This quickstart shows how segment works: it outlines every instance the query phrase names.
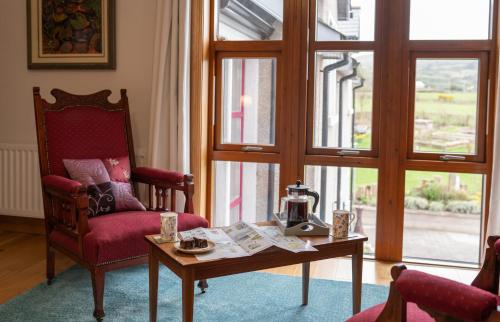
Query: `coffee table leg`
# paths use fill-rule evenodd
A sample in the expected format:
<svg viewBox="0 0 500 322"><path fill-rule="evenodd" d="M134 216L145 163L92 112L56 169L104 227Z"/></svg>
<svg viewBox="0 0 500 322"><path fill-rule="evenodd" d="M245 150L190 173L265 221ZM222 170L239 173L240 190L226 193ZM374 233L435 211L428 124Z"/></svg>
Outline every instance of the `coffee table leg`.
<svg viewBox="0 0 500 322"><path fill-rule="evenodd" d="M308 302L309 285L310 269L310 262L305 262L307 263L302 263L302 304L307 306Z"/></svg>
<svg viewBox="0 0 500 322"><path fill-rule="evenodd" d="M182 282L182 306L183 322L193 322L194 292L194 281L193 274L189 272L185 272L187 273L183 275Z"/></svg>
<svg viewBox="0 0 500 322"><path fill-rule="evenodd" d="M158 276L159 264L158 260L154 254L153 247L150 247L149 264L149 300L150 318L150 322L156 322L157 318L157 305L158 283Z"/></svg>
<svg viewBox="0 0 500 322"><path fill-rule="evenodd" d="M352 282L353 304L353 314L359 313L361 308L361 301L362 279L363 257L363 243L358 243L356 249L356 253L352 255Z"/></svg>

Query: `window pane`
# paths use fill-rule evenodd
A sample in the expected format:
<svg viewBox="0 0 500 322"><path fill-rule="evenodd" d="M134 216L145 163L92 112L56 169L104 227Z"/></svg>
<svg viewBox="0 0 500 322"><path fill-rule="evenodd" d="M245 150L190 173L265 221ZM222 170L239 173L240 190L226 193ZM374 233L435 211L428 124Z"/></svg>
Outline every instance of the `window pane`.
<svg viewBox="0 0 500 322"><path fill-rule="evenodd" d="M454 40L461 39L465 40L480 39L489 39L490 10L490 0L411 0L411 6L410 29L410 40Z"/></svg>
<svg viewBox="0 0 500 322"><path fill-rule="evenodd" d="M372 125L372 113L373 107L372 103L373 85L373 52L316 52L315 82L314 143L315 147L340 148L371 149Z"/></svg>
<svg viewBox="0 0 500 322"><path fill-rule="evenodd" d="M414 144L414 152L476 154L476 137L478 105L478 91L479 59L417 59L416 64Z"/></svg>
<svg viewBox="0 0 500 322"><path fill-rule="evenodd" d="M403 253L405 257L472 263L479 264L480 235L482 215L483 185L483 175L473 174L463 174L439 172L407 171L405 182L405 208Z"/></svg>
<svg viewBox="0 0 500 322"><path fill-rule="evenodd" d="M218 0L216 3L215 27L217 40L282 40L283 18L283 0Z"/></svg>
<svg viewBox="0 0 500 322"><path fill-rule="evenodd" d="M323 41L354 40L370 41L374 41L375 11L375 0L317 0L317 14L316 41Z"/></svg>
<svg viewBox="0 0 500 322"><path fill-rule="evenodd" d="M222 118L223 122L222 135L222 143L271 145L275 144L276 86L276 58L229 58L222 60Z"/></svg>
<svg viewBox="0 0 500 322"><path fill-rule="evenodd" d="M305 166L305 183L315 191L320 194L320 202L317 211L322 219L331 224L332 222L332 211L336 209L346 209L352 211L356 214L356 218L352 225L351 230L369 237L368 241L365 244L365 253L374 254L375 248L376 216L377 192L378 170L374 169L325 166Z"/></svg>
<svg viewBox="0 0 500 322"><path fill-rule="evenodd" d="M270 220L272 213L278 211L279 181L279 164L273 164L253 163L245 162L214 161L214 181L215 183L213 197L213 220L214 226L224 226L232 224L241 220L251 223L262 221Z"/></svg>

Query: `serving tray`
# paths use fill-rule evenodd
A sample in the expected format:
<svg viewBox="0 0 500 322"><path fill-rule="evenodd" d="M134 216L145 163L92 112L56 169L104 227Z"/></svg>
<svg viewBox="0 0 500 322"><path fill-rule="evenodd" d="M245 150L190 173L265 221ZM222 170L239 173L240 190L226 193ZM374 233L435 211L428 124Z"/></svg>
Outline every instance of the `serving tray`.
<svg viewBox="0 0 500 322"><path fill-rule="evenodd" d="M330 226L324 222L314 214L309 214L309 221L297 225L292 227L286 228L286 218L284 218L278 213L273 213L273 219L276 223L285 236L328 236L330 233Z"/></svg>

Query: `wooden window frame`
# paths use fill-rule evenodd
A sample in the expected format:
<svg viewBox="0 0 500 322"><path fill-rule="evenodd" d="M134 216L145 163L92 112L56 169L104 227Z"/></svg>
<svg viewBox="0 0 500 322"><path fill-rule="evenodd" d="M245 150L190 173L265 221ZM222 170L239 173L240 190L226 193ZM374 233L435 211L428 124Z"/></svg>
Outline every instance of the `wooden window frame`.
<svg viewBox="0 0 500 322"><path fill-rule="evenodd" d="M340 41L320 41L316 40L317 0L310 0L309 25L309 37L310 41L308 53L308 64L309 68L307 82L307 115L306 138L306 158L310 160L307 156L332 156L328 160L333 161L337 159L339 163L351 163L347 160L353 161L353 167L356 158L377 158L379 154L379 139L380 109L381 99L380 95L381 71L379 59L379 55L381 50L381 42L380 28L376 22L381 18L381 4L383 0L375 0L374 41L338 40ZM373 53L373 77L372 100L372 119L371 146L370 150L362 149L339 147L314 147L314 122L315 106L316 84L316 54L319 52L369 52ZM357 153L345 155L345 151Z"/></svg>
<svg viewBox="0 0 500 322"><path fill-rule="evenodd" d="M446 161L442 158L450 156L457 158L464 158L460 161L467 162L484 162L485 158L485 153L487 116L488 80L489 76L488 69L489 64L487 52L445 52L441 51L435 52L423 51L411 52L410 67L409 95L408 99L409 103L408 132L408 139L407 143L408 151L408 159L413 160L425 160ZM448 60L457 59L477 59L478 63L478 73L476 113L476 140L475 138L476 151L474 154L427 152L414 151L415 110L416 86L416 62L420 59Z"/></svg>
<svg viewBox="0 0 500 322"><path fill-rule="evenodd" d="M193 9L203 11L191 17L204 16L203 20L192 19L192 35L200 43L191 49L192 59L203 59L204 65L199 63L190 80L197 85L191 88L191 96L196 98L196 106L190 110L194 116L201 112L201 118L196 116L196 128L192 130L192 142L202 142L201 146L190 147L204 160L195 163L202 176L201 187L197 184L197 189L207 190L200 199L210 222L212 209L213 179L212 170L214 161L226 161L276 163L280 165L280 195L285 194L285 187L299 178L303 178L305 165L317 165L359 168L378 168L378 185L376 243L376 259L398 261L403 258L404 201L405 174L407 170L417 170L483 174L486 176L483 223L488 222L488 210L491 186L491 173L493 161L493 141L497 87L499 42L498 37L498 0L494 0L491 16L491 40L409 40L410 0L376 0L374 41L314 41L316 33L316 0L284 0L283 39L276 41L220 41L215 39L214 0L193 0ZM485 93L478 94L486 101L486 128L483 158L469 161L447 161L410 158L409 128L410 124L410 68L412 55L418 55L422 52L435 52L453 53L480 52L487 56L487 71L480 76L488 75ZM279 141L280 149L276 152L245 152L234 150L219 150L215 148L215 73L217 54L224 52L238 53L245 52L255 53L261 51L276 52L281 55L282 76L281 119L276 125L276 133L281 135ZM373 122L377 122L377 133L372 133L372 155L339 156L332 149L322 150L313 149L309 114L313 115L314 107L310 96L314 89L314 68L307 68L314 65L315 51L374 51ZM193 135L207 133L206 137L199 140ZM197 92L202 84L205 92L201 94ZM198 80L193 76L201 74L205 77ZM379 84L375 86L375 78L379 79ZM193 32L202 29L204 34ZM485 238L483 224L482 241ZM196 50L204 50L201 55ZM200 120L207 120L203 125ZM378 92L380 97L375 99Z"/></svg>
<svg viewBox="0 0 500 322"><path fill-rule="evenodd" d="M251 51L242 51L236 52L226 51L216 52L215 67L215 126L214 151L241 151L245 152L246 147L261 149L257 152L268 153L279 153L280 149L280 142L281 134L279 130L279 126L281 117L282 104L281 95L277 95L282 92L282 68L281 53L274 51L261 51L257 52ZM275 103L275 117L273 126L275 130L275 141L272 145L252 143L222 143L223 133L223 112L222 99L223 95L222 91L223 79L222 61L225 59L234 59L276 59L276 64Z"/></svg>

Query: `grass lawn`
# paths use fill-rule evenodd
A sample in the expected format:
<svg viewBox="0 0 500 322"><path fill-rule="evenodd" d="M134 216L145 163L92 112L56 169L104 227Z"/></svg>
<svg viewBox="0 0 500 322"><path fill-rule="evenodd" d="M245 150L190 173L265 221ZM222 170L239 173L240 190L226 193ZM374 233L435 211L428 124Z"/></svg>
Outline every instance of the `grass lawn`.
<svg viewBox="0 0 500 322"><path fill-rule="evenodd" d="M407 171L405 179L405 189L406 193L410 192L413 189L421 185L422 180L432 180L437 177L441 177L441 181L443 184L447 184L449 179L449 173L441 172L415 171ZM354 183L355 185L354 190L356 191L357 187L364 186L371 184L377 184L378 178L378 169L356 168L354 174ZM474 174L463 174L459 174L461 183L467 186L467 189L471 195L481 195L483 184L482 179L482 175Z"/></svg>

